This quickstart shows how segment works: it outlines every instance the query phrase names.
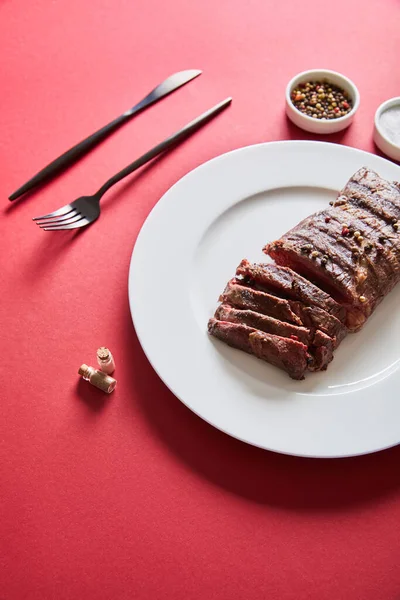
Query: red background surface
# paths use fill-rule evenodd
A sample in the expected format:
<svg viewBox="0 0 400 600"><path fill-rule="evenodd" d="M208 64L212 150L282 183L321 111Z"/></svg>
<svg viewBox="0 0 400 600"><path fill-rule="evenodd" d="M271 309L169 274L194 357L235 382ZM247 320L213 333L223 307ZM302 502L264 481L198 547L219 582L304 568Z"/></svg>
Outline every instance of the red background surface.
<svg viewBox="0 0 400 600"><path fill-rule="evenodd" d="M337 0L333 2L254 0L161 1L1 0L0 5L0 162L1 349L0 486L0 596L1 600L144 599L394 600L400 598L400 448L354 459L322 461L281 456L253 448L228 437L202 422L169 392L150 367L135 336L128 307L127 287L128 267L134 241L148 213L165 191L188 171L219 154L244 145L279 139L314 138L289 125L284 116L284 84L298 71L322 66L342 71L358 84L362 103L353 127L330 140L374 152L371 136L374 111L380 102L399 93L400 2L396 0ZM229 94L235 98L231 108L166 157L114 187L103 200L101 220L81 234L42 232L29 220L86 193L93 193L104 180L158 141ZM170 73L187 68L202 68L203 75L132 121L65 174L27 198L10 206L7 196L51 159L133 104ZM118 389L109 398L77 378L77 368L83 362L93 363L95 349L104 343L113 350L117 364Z"/></svg>

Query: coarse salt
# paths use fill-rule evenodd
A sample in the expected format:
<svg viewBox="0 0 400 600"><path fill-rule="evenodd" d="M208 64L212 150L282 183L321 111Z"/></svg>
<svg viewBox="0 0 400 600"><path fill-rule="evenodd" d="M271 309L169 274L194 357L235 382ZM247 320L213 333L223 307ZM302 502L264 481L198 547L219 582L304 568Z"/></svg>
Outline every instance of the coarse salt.
<svg viewBox="0 0 400 600"><path fill-rule="evenodd" d="M386 137L393 143L400 146L400 103L399 105L393 106L384 111L380 117L379 124Z"/></svg>

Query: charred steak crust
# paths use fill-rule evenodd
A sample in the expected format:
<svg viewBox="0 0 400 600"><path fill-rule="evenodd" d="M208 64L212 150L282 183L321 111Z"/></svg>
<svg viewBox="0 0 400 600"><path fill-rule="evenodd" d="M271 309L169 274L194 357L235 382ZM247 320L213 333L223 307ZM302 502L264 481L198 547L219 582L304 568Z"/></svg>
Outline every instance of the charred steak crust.
<svg viewBox="0 0 400 600"><path fill-rule="evenodd" d="M391 182L382 178L375 172L363 166L350 179L343 189L342 194L347 201L356 206L363 208L367 207L369 211L389 224L393 224L393 219L400 220L400 190L398 182Z"/></svg>
<svg viewBox="0 0 400 600"><path fill-rule="evenodd" d="M300 318L303 326L319 330L334 339L334 344L336 348L347 334L347 329L337 318L320 308L306 306L299 302L290 301L290 305L292 309Z"/></svg>
<svg viewBox="0 0 400 600"><path fill-rule="evenodd" d="M251 282L244 283L231 280L228 284L224 292L220 297L220 301L240 309L246 309L269 316L273 317L281 321L286 321L293 324L307 328L318 329L335 339L335 347L342 341L347 332L346 327L335 317L323 309L316 306L312 307L308 307L298 301L282 299L261 291L250 286Z"/></svg>
<svg viewBox="0 0 400 600"><path fill-rule="evenodd" d="M324 333L319 330L317 330L314 334L311 347L309 345L309 351L314 360L309 363L309 371L315 371L326 370L328 365L333 359L333 353L336 346L336 341Z"/></svg>
<svg viewBox="0 0 400 600"><path fill-rule="evenodd" d="M336 298L349 305L347 323L350 329L357 331L384 297L400 279L400 195L400 188L394 183L388 182L372 171L364 167L354 174L331 207L308 217L287 233L279 240L267 245L264 250L268 254L281 266L288 266L305 275L314 279L325 289L329 290Z"/></svg>
<svg viewBox="0 0 400 600"><path fill-rule="evenodd" d="M331 206L306 218L279 239L265 246L264 252L274 259L276 264L253 264L243 259L236 271L236 277L229 281L220 299L221 303L208 325L209 333L235 348L240 349L284 370L294 379L303 379L306 371L325 370L332 359L334 350L349 331L359 330L381 300L400 280L400 183L386 181L370 169L363 167L352 176Z"/></svg>
<svg viewBox="0 0 400 600"><path fill-rule="evenodd" d="M289 338L292 336L305 345L309 345L313 337L309 329L291 324L251 310L241 309L237 309L226 304L221 304L217 309L214 316L217 320L246 325L264 332Z"/></svg>
<svg viewBox="0 0 400 600"><path fill-rule="evenodd" d="M301 326L302 324L301 320L293 311L288 301L269 294L240 285L235 280L231 280L227 285L223 293L220 297L220 301L231 305L238 308L248 309L277 318L277 319Z"/></svg>
<svg viewBox="0 0 400 600"><path fill-rule="evenodd" d="M208 326L209 333L222 341L235 348L242 350L259 358L287 372L291 378L298 380L303 379L306 371L308 367L309 357L306 346L300 342L291 339L265 333L244 325L210 319Z"/></svg>
<svg viewBox="0 0 400 600"><path fill-rule="evenodd" d="M344 306L339 304L328 294L306 279L291 269L273 264L253 264L244 258L236 270L236 277L242 277L244 281L252 281L260 286L265 287L265 291L272 291L274 293L283 294L286 298L299 301L310 306L316 306L333 315L341 321L345 323L346 315L346 311Z"/></svg>
<svg viewBox="0 0 400 600"><path fill-rule="evenodd" d="M330 337L321 331L298 326L283 322L271 317L249 310L243 310L234 308L226 304L222 304L217 309L214 316L216 320L245 325L266 333L288 338L305 344L308 348L308 352L312 358L309 362L309 369L313 371L326 369L328 364L333 358L333 351L337 343L336 339Z"/></svg>

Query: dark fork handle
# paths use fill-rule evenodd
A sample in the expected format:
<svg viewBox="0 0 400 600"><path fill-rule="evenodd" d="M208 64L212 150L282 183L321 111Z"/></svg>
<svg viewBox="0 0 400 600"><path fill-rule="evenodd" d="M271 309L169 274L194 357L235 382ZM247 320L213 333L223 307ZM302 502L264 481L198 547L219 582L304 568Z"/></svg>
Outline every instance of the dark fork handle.
<svg viewBox="0 0 400 600"><path fill-rule="evenodd" d="M189 123L184 127L170 136L130 164L108 180L97 192L95 195L99 200L107 190L115 184L154 158L158 155L182 141L190 135L204 124L226 108L231 102L233 98L229 97L201 115Z"/></svg>

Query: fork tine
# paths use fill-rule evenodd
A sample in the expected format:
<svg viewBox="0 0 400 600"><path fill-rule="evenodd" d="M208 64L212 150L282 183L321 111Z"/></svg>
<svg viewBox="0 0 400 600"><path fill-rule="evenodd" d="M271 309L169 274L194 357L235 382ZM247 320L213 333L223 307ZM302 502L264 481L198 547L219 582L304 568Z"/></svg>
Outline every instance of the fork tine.
<svg viewBox="0 0 400 600"><path fill-rule="evenodd" d="M84 215L79 214L71 223L67 221L67 222L63 221L59 222L56 221L48 223L44 222L38 225L41 229L53 227L62 227L70 225L72 225L79 222L80 220L84 219Z"/></svg>
<svg viewBox="0 0 400 600"><path fill-rule="evenodd" d="M36 221L36 223L40 228L40 226L59 225L68 224L73 222L82 218L82 214L76 211L71 214L71 216L68 215L64 217L61 217L53 219L49 219L41 221Z"/></svg>
<svg viewBox="0 0 400 600"><path fill-rule="evenodd" d="M49 227L44 226L40 227L45 231L56 231L72 229L84 227L90 224L92 222L85 218L82 218L82 219L71 224L67 225L63 225L47 226Z"/></svg>
<svg viewBox="0 0 400 600"><path fill-rule="evenodd" d="M36 221L44 219L50 219L54 217L62 216L66 215L74 209L70 204L68 204L53 212L42 216L33 217L32 221Z"/></svg>

